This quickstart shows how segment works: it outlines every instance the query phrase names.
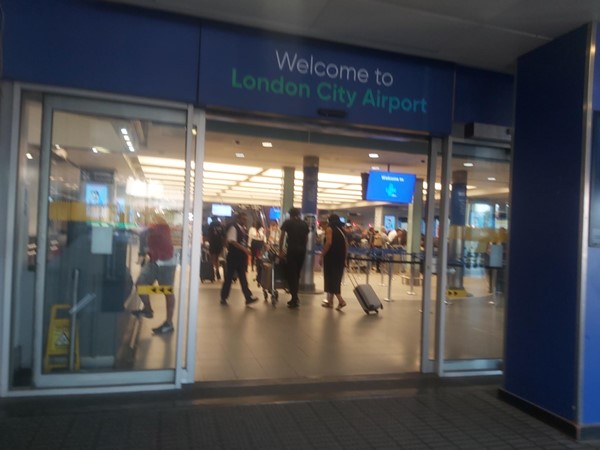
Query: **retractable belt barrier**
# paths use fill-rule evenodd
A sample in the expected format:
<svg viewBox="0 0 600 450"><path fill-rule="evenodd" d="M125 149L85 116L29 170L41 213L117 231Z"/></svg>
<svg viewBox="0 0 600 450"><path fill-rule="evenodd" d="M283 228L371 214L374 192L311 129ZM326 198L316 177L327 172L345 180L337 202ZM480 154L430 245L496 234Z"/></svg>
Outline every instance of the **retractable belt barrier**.
<svg viewBox="0 0 600 450"><path fill-rule="evenodd" d="M366 281L369 285L369 277L372 263L388 264L388 296L383 300L392 301L391 296L392 272L392 264L411 265L417 265L421 266L424 262L421 255L416 253L408 253L394 249L361 249L353 248L350 252L346 260L367 263ZM466 297L468 295L466 289L447 289L446 294L448 298ZM403 282L406 278L410 285L410 289L406 294L415 295L413 288L415 284L415 274L411 267L409 276L403 276ZM462 267L462 262L447 262L447 267ZM399 261L392 258L396 255L400 255L403 258ZM383 270L381 276L382 281L380 285L385 286L383 282ZM417 285L421 281L417 279Z"/></svg>

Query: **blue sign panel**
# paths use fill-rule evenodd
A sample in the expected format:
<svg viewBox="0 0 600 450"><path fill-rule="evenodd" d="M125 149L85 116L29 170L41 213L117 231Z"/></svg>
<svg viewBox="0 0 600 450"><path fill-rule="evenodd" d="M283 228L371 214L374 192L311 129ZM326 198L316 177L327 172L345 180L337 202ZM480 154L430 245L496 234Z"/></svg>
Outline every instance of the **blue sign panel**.
<svg viewBox="0 0 600 450"><path fill-rule="evenodd" d="M452 185L450 212L450 221L451 225L464 226L466 225L466 216L467 192L466 184L454 182Z"/></svg>
<svg viewBox="0 0 600 450"><path fill-rule="evenodd" d="M360 124L366 124L442 134L450 134L452 119L453 68L451 64L360 49L354 49L311 41L301 41L288 37L261 34L247 30L227 30L208 24L202 28L199 92L199 103L203 105L314 118L326 118Z"/></svg>
<svg viewBox="0 0 600 450"><path fill-rule="evenodd" d="M366 200L373 201L381 201L397 203L412 203L416 178L415 174L408 174L374 171L370 171L369 176L366 194Z"/></svg>

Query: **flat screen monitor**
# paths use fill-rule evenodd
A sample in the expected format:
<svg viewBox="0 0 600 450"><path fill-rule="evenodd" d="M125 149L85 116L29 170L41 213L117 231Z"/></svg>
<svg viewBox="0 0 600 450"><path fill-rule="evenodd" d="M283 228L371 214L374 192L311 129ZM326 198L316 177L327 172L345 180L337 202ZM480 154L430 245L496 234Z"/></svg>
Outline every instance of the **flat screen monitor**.
<svg viewBox="0 0 600 450"><path fill-rule="evenodd" d="M281 216L281 209L276 207L270 207L269 210L269 219L272 220L280 220Z"/></svg>
<svg viewBox="0 0 600 450"><path fill-rule="evenodd" d="M103 184L87 183L85 190L85 198L86 204L90 205L94 205L105 206L108 204L108 186Z"/></svg>
<svg viewBox="0 0 600 450"><path fill-rule="evenodd" d="M212 207L212 215L214 216L227 217L231 217L232 215L232 209L231 205L217 204L213 204Z"/></svg>
<svg viewBox="0 0 600 450"><path fill-rule="evenodd" d="M396 219L394 215L385 215L384 218L384 226L386 229L387 230L391 230L396 229L395 222L396 224Z"/></svg>
<svg viewBox="0 0 600 450"><path fill-rule="evenodd" d="M373 201L379 201L397 203L412 203L416 178L414 174L395 173L391 172L371 171L369 174L366 196L366 200Z"/></svg>

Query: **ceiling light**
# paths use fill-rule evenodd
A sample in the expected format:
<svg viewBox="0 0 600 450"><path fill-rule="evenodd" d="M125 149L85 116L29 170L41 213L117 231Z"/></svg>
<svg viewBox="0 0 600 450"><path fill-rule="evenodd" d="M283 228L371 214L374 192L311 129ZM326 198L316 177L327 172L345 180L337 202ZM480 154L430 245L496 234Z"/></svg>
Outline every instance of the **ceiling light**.
<svg viewBox="0 0 600 450"><path fill-rule="evenodd" d="M258 193L263 194L267 192L269 193L280 194L281 191L278 189L274 189L270 187L265 186L261 187L257 186L250 187L244 186L233 186L230 188L230 192L242 191L249 192L254 192Z"/></svg>
<svg viewBox="0 0 600 450"><path fill-rule="evenodd" d="M358 191L362 191L362 186L360 185L347 185L343 188L347 190Z"/></svg>
<svg viewBox="0 0 600 450"><path fill-rule="evenodd" d="M93 154L94 153L98 154L96 153L98 153L98 149L96 147L92 147Z"/></svg>
<svg viewBox="0 0 600 450"><path fill-rule="evenodd" d="M321 188L331 188L335 189L340 188L345 184L341 183L336 183L324 181L319 181L318 183L318 187Z"/></svg>
<svg viewBox="0 0 600 450"><path fill-rule="evenodd" d="M33 158L32 154L28 152L27 154L26 152L26 157L27 159L32 160Z"/></svg>
<svg viewBox="0 0 600 450"><path fill-rule="evenodd" d="M496 178L494 177L488 177L487 180L490 181L496 181Z"/></svg>
<svg viewBox="0 0 600 450"><path fill-rule="evenodd" d="M235 154L236 158L245 158L245 154L240 152L236 152Z"/></svg>
<svg viewBox="0 0 600 450"><path fill-rule="evenodd" d="M226 164L208 162L204 162L203 167L205 171L221 172L238 174L255 175L263 171L263 168L257 167L245 166Z"/></svg>
<svg viewBox="0 0 600 450"><path fill-rule="evenodd" d="M206 180L205 179L204 185L208 184L217 185L224 185L222 186L232 185L236 184L236 181L232 180L211 179L210 179Z"/></svg>
<svg viewBox="0 0 600 450"><path fill-rule="evenodd" d="M171 168L158 167L148 166L142 166L142 169L145 174L150 173L154 174L167 175L177 175L181 177L185 177L185 170L181 169Z"/></svg>
<svg viewBox="0 0 600 450"><path fill-rule="evenodd" d="M369 153L369 158L375 159L379 158L379 154L377 153Z"/></svg>
<svg viewBox="0 0 600 450"><path fill-rule="evenodd" d="M130 142L131 140L131 139L128 135L124 135L124 139L126 142Z"/></svg>
<svg viewBox="0 0 600 450"><path fill-rule="evenodd" d="M472 190L477 188L477 186L467 185L466 188L468 190Z"/></svg>
<svg viewBox="0 0 600 450"><path fill-rule="evenodd" d="M250 182L243 182L239 183L240 186L249 187L260 188L265 189L278 190L281 188L281 184L272 184L257 182L252 181Z"/></svg>
<svg viewBox="0 0 600 450"><path fill-rule="evenodd" d="M129 134L128 133L128 132L126 128L121 128L121 132L124 136Z"/></svg>
<svg viewBox="0 0 600 450"><path fill-rule="evenodd" d="M336 182L346 184L361 184L361 177L359 176L345 175L341 175L325 173L319 173L318 178L319 181L323 181Z"/></svg>
<svg viewBox="0 0 600 450"><path fill-rule="evenodd" d="M380 170L380 167L378 166L373 166L372 165L371 170L378 171Z"/></svg>
<svg viewBox="0 0 600 450"><path fill-rule="evenodd" d="M272 148L273 146L274 145L270 142L262 142L262 146L265 148Z"/></svg>
<svg viewBox="0 0 600 450"><path fill-rule="evenodd" d="M232 173L222 173L205 171L203 175L205 179L216 179L242 181L247 179L247 175Z"/></svg>
<svg viewBox="0 0 600 450"><path fill-rule="evenodd" d="M467 167L473 167L474 165L473 163L467 162L462 164L464 165L462 166Z"/></svg>
<svg viewBox="0 0 600 450"><path fill-rule="evenodd" d="M180 159L165 158L145 156L138 156L138 159L141 165L152 165L154 166L169 167L185 169L185 161Z"/></svg>
<svg viewBox="0 0 600 450"><path fill-rule="evenodd" d="M195 136L197 135L197 128L198 127L194 126L192 128L192 135Z"/></svg>
<svg viewBox="0 0 600 450"><path fill-rule="evenodd" d="M249 181L258 183L273 184L279 186L282 184L281 179L273 178L272 177L254 176Z"/></svg>
<svg viewBox="0 0 600 450"><path fill-rule="evenodd" d="M283 174L283 171L279 169L269 169L260 174L263 176L272 177L276 177L281 178Z"/></svg>

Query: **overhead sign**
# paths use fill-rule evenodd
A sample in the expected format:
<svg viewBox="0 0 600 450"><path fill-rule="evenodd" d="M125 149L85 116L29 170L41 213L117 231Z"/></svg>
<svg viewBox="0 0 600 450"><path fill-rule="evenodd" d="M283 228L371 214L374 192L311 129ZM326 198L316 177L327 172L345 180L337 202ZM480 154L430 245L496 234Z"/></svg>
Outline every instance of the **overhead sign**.
<svg viewBox="0 0 600 450"><path fill-rule="evenodd" d="M442 134L450 134L452 119L453 68L452 64L310 41L303 41L278 35L267 35L247 30L228 30L212 24L202 29L199 93L199 103L203 105L315 118L327 117L350 123L375 125Z"/></svg>

